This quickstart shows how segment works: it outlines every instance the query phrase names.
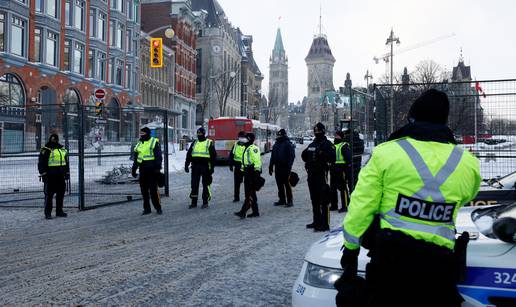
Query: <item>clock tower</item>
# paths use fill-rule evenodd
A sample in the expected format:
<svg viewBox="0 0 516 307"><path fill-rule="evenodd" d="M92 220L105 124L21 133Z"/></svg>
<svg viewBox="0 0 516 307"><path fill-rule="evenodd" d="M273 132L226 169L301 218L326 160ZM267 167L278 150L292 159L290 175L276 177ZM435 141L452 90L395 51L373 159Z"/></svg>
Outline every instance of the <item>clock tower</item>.
<svg viewBox="0 0 516 307"><path fill-rule="evenodd" d="M270 124L271 123L279 125L287 130L288 130L288 60L284 48L280 29L278 27L274 48L270 57L269 74L269 106L268 115L266 118Z"/></svg>

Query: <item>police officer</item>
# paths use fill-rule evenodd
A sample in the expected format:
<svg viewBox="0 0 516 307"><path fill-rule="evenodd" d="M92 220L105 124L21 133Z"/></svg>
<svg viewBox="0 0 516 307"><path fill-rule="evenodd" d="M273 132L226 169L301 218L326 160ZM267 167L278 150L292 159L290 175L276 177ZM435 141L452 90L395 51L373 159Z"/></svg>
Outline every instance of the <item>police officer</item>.
<svg viewBox="0 0 516 307"><path fill-rule="evenodd" d="M336 161L332 166L330 172L331 203L330 211L336 211L343 212L347 211L347 208L349 200L349 191L346 182L346 178L350 176L351 171L350 167L351 155L351 151L348 143L344 141L344 133L341 131L336 131L334 137L334 141L336 153ZM338 198L339 190L342 204L341 209L338 209Z"/></svg>
<svg viewBox="0 0 516 307"><path fill-rule="evenodd" d="M202 209L208 208L208 203L211 198L211 190L212 176L216 159L216 153L213 142L212 140L206 138L206 130L202 127L197 130L197 140L194 141L188 150L185 163L185 172L189 172L190 163L192 164L191 187L191 195L190 193L191 202L190 209L197 207L199 184L202 177L202 183L203 187L202 198L203 202Z"/></svg>
<svg viewBox="0 0 516 307"><path fill-rule="evenodd" d="M238 140L233 146L231 150L229 155L228 160L229 167L231 172L234 172L234 197L233 202L240 202L240 187L243 180L243 173L241 170L241 165L243 152L245 149L245 145L247 142L246 134L243 130L238 133Z"/></svg>
<svg viewBox="0 0 516 307"><path fill-rule="evenodd" d="M316 231L329 231L329 215L327 197L328 199L330 191L327 182L327 177L330 165L334 163L336 158L335 146L325 137L325 126L321 123L317 123L314 128L315 139L302 153L302 159L305 163L305 168L308 175L308 184L313 212L313 222L305 226L308 228L312 228Z"/></svg>
<svg viewBox="0 0 516 307"><path fill-rule="evenodd" d="M66 186L66 180L69 180L70 176L68 153L66 149L59 143L59 138L57 134L52 134L45 146L41 148L38 161L38 171L44 183L45 205L44 213L46 219L52 219L53 196L56 195L56 217L65 217L68 215L63 210L63 205Z"/></svg>
<svg viewBox="0 0 516 307"><path fill-rule="evenodd" d="M260 178L262 163L260 150L258 146L254 145L255 136L254 133L247 133L246 137L247 141L245 145L245 149L243 153L241 170L244 172L245 201L240 211L233 213L242 219L246 217L247 210L248 211L251 207L252 213L247 216L249 218L258 217L260 216L258 206L255 186L258 178Z"/></svg>
<svg viewBox="0 0 516 307"><path fill-rule="evenodd" d="M145 127L140 130L140 139L134 149L135 156L132 168L132 175L135 179L138 176L136 172L139 168L139 181L141 192L143 199L143 210L142 215L146 215L151 213L150 200L151 199L154 208L159 215L161 215L162 211L158 186L158 178L162 164L162 153L158 138L151 137L151 130Z"/></svg>
<svg viewBox="0 0 516 307"><path fill-rule="evenodd" d="M292 189L289 182L289 178L294 160L295 160L295 152L290 140L287 136L285 129L281 129L277 132L276 141L273 147L270 159L269 170L269 176L273 174L275 167L275 178L278 189L278 193L279 201L275 202L273 206L278 206L293 207L293 200Z"/></svg>
<svg viewBox="0 0 516 307"><path fill-rule="evenodd" d="M459 209L477 195L481 180L478 159L457 145L451 130L446 126L449 110L449 101L445 93L433 89L425 92L411 106L408 116L409 123L391 135L389 141L376 147L369 162L362 170L347 213L343 222L344 249L341 261L345 273L342 278L355 278L359 248L365 233L377 215L380 221L378 228L374 233L369 255L372 259L366 268L366 306L460 306L462 300L456 288L458 277L454 250L463 244L455 244L455 221Z"/></svg>

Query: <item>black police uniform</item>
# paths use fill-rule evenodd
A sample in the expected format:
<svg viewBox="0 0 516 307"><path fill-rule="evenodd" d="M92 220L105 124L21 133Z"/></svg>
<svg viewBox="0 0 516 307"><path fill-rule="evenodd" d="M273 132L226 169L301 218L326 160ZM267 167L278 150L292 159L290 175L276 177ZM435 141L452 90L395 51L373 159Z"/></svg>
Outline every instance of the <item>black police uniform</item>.
<svg viewBox="0 0 516 307"><path fill-rule="evenodd" d="M69 166L68 154L66 154L65 161L65 165L61 166L49 167L49 158L53 150L58 149L63 149L63 146L58 143L58 136L54 134L49 138L48 143L41 149L38 160L38 171L44 183L45 205L44 213L46 218L50 220L53 204L53 197L56 196L56 216L65 217L66 215L63 211L64 196L66 189L66 180L68 180L70 171ZM55 142L50 141L54 138Z"/></svg>
<svg viewBox="0 0 516 307"><path fill-rule="evenodd" d="M185 170L188 172L189 165L192 164L191 187L191 195L190 193L191 203L190 208L194 208L197 206L199 187L202 177L203 193L202 191L203 208L206 208L211 197L210 186L212 182L212 176L217 154L213 143L212 141L209 147L209 152L210 158L192 157L192 153L195 146L195 140L191 145L186 155ZM205 141L205 136L204 139L200 139L200 141Z"/></svg>
<svg viewBox="0 0 516 307"><path fill-rule="evenodd" d="M346 210L349 202L350 188L351 187L347 184L352 182L346 179L351 177L351 151L348 143L341 147L341 154L344 159L345 164L336 164L332 165L330 172L331 205L329 209L333 211L338 209L338 195L340 190L341 202L342 206L339 212L342 212ZM335 145L339 144L339 142L336 142Z"/></svg>
<svg viewBox="0 0 516 307"><path fill-rule="evenodd" d="M293 163L295 159L295 153L294 148L287 136L281 136L277 138L272 150L269 167L269 175L275 170L275 178L278 190L279 201L274 204L278 206L280 205L293 206L293 200L292 189L289 182L289 178Z"/></svg>
<svg viewBox="0 0 516 307"><path fill-rule="evenodd" d="M161 214L162 211L158 186L158 178L162 165L162 159L163 161L162 153L159 142L156 142L153 150L154 160L145 160L140 163L137 162L138 158L138 154L135 153L133 166L132 167L132 171L133 177L136 177L136 170L139 169L139 181L143 202L143 214L151 213L150 200L152 200L152 204L157 213ZM151 142L150 131L149 129L148 134L140 138L140 142Z"/></svg>
<svg viewBox="0 0 516 307"><path fill-rule="evenodd" d="M325 231L329 229L329 215L327 198L330 191L327 182L327 177L330 165L334 163L336 154L334 145L323 135L320 137L316 137L314 141L302 152L302 159L305 163L305 168L308 175L308 184L313 211L313 223L306 226L309 228L313 228L317 231Z"/></svg>

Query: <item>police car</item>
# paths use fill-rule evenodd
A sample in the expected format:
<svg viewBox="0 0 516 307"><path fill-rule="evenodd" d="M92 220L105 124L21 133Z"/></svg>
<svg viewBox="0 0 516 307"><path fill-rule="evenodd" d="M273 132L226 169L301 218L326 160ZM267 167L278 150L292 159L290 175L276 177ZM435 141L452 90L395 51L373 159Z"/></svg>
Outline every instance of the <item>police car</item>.
<svg viewBox="0 0 516 307"><path fill-rule="evenodd" d="M516 204L506 205L481 207L465 207L460 210L457 219L457 232L469 231L470 235L467 258L467 277L465 282L458 287L465 301L462 306L474 307L487 306L516 306L516 235L513 223L509 234L504 234L510 244L497 239L492 230L495 221L502 221L501 217L508 216L516 219ZM307 253L300 273L292 289L292 306L297 307L319 306L317 307L335 306L335 297L337 292L334 288L334 283L340 276L342 272L340 265L341 249L343 242L342 227L332 231L313 244ZM369 261L367 250L361 249L358 261L358 274L365 277L365 266Z"/></svg>

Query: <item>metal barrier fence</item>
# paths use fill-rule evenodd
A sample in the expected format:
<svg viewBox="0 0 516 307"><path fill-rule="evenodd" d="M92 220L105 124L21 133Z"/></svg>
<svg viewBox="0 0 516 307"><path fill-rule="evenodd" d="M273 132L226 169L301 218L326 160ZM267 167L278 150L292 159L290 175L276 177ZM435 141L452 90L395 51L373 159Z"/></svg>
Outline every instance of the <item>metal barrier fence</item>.
<svg viewBox="0 0 516 307"><path fill-rule="evenodd" d="M168 171L169 165L169 149L173 144L168 143L172 138L173 129L165 124L172 118L167 110L152 108L138 109L134 108L104 107L77 105L50 105L46 104L23 108L6 106L0 106L0 118L3 122L0 131L0 168L2 175L0 179L0 207L43 207L43 183L39 181L38 162L40 148L44 146L52 133L58 134L62 145L69 151L70 173L65 200L65 207L76 207L82 210L139 199L140 195L138 181L131 176L131 169L133 162L132 151L139 138L139 129L147 125L159 139L163 153L163 171L166 176L166 184L163 192L167 197L169 193Z"/></svg>
<svg viewBox="0 0 516 307"><path fill-rule="evenodd" d="M391 131L398 129L407 123L406 115L413 101L423 92L428 89L433 88L446 92L450 101L450 111L448 123L462 147L474 153L481 160L481 174L484 179L499 177L516 171L516 79L496 80L434 83L424 84L376 84L373 89L374 97L375 128L374 139L377 144L386 141Z"/></svg>

